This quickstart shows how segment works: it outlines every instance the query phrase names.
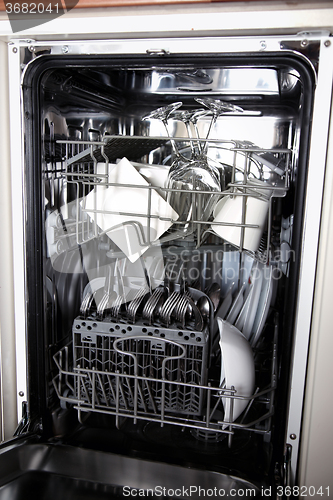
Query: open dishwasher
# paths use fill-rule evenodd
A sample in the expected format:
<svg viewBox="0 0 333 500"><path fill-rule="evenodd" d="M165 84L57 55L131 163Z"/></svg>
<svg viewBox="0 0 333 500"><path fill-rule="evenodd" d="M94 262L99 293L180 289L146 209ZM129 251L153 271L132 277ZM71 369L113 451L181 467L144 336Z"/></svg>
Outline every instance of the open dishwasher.
<svg viewBox="0 0 333 500"><path fill-rule="evenodd" d="M323 40L312 41L309 56L293 51L296 41L280 42L278 51L249 53L244 40L229 40L229 50L223 50L223 39L194 45L183 39L169 51L143 51L124 41L113 53L112 42L101 42L99 53L75 55L76 42L68 55L59 54L59 44L44 52L42 41L26 68L22 85L25 129L25 227L27 303L28 403L12 453L14 463L18 456L40 457L40 467L29 469L1 487L4 493L18 491L40 474L39 491L48 491L56 475L64 493L78 499L84 490L101 498L121 498L139 491L161 496L155 486L162 483L165 499L191 486L200 487L242 496L247 489L260 498L264 489L283 484L281 477L289 454L285 444L289 389L304 240L304 211L308 178L309 141L318 67L317 53Z"/></svg>

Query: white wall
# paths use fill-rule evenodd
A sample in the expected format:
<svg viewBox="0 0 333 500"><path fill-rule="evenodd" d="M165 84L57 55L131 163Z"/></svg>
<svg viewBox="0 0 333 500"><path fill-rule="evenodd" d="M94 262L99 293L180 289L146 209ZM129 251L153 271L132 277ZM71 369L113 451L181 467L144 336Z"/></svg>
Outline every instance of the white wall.
<svg viewBox="0 0 333 500"><path fill-rule="evenodd" d="M163 36L176 36L182 33L188 36L217 35L254 34L261 37L268 33L280 33L287 34L320 29L330 29L333 25L333 9L331 0L268 1L234 2L225 1L206 3L160 5L87 9L74 9L58 18L36 27L17 33L13 36L6 12L0 12L0 36L4 41L13 38L31 38L36 40L49 39L84 38L100 39L105 38L133 38Z"/></svg>

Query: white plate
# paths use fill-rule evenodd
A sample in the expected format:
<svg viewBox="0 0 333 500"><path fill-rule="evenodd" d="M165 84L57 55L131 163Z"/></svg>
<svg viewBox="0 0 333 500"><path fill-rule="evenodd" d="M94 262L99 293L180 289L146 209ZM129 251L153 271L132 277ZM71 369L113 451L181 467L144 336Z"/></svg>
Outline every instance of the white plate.
<svg viewBox="0 0 333 500"><path fill-rule="evenodd" d="M253 266L254 260L252 257L246 254L241 254L237 251L227 251L223 253L222 272L221 293L223 297L228 291L231 283L234 283L233 292L236 292L238 285L238 281L241 280L241 283L247 283Z"/></svg>
<svg viewBox="0 0 333 500"><path fill-rule="evenodd" d="M213 352L214 350L214 353L217 348L218 344L218 339L219 337L215 335L218 330L218 321L217 323L218 318L223 319L221 320L225 319L226 315L227 315L232 303L232 295L234 283L233 283L229 285L229 289L226 294L220 306L216 312L214 321L213 334L214 332Z"/></svg>
<svg viewBox="0 0 333 500"><path fill-rule="evenodd" d="M233 410L231 416L231 398L225 397L221 397L225 412L224 421L229 422L233 422L246 408L254 391L255 383L255 371L253 354L249 343L242 333L235 327L224 320L218 319L218 323L220 331L220 342L222 363L221 368L220 385L230 390L232 386L235 388L237 396L242 396L249 399L233 399Z"/></svg>
<svg viewBox="0 0 333 500"><path fill-rule="evenodd" d="M251 282L253 283L253 290L247 311L244 321L244 324L241 330L247 339L249 339L251 334L257 312L263 280L262 264L256 263L256 265L254 266L251 278Z"/></svg>
<svg viewBox="0 0 333 500"><path fill-rule="evenodd" d="M105 277L98 277L89 281L89 282L84 289L82 297L83 298L85 297L87 293L93 293L97 291L99 289L104 287L105 283Z"/></svg>
<svg viewBox="0 0 333 500"><path fill-rule="evenodd" d="M108 183L116 183L114 186L97 185L85 198L81 203L82 207L103 231L123 252L131 262L135 262L149 247L146 243L148 238L152 241L156 241L172 224L171 220L177 220L178 216L172 208L155 189L145 189L149 184L131 164L127 159L123 158L118 164L109 164L108 173ZM97 164L96 174L105 174L106 164ZM149 203L151 216L150 221L147 216ZM126 184L131 186L124 187L120 184ZM149 190L152 194L149 201Z"/></svg>
<svg viewBox="0 0 333 500"><path fill-rule="evenodd" d="M265 266L263 269L263 282L257 312L253 326L252 331L252 335L250 341L251 346L255 347L259 339L266 321L273 294L273 272L272 266Z"/></svg>
<svg viewBox="0 0 333 500"><path fill-rule="evenodd" d="M218 317L222 319L226 319L225 318L231 306L232 302L232 294L234 283L232 283L229 287L229 289L226 294L223 300L221 305L214 316Z"/></svg>
<svg viewBox="0 0 333 500"><path fill-rule="evenodd" d="M242 308L244 300L244 296L245 284L243 283L233 302L226 319L230 324L234 324L235 321Z"/></svg>
<svg viewBox="0 0 333 500"><path fill-rule="evenodd" d="M247 315L252 296L253 290L253 283L251 283L247 289L245 294L244 297L244 302L235 324L235 327L241 331L244 325L245 319Z"/></svg>

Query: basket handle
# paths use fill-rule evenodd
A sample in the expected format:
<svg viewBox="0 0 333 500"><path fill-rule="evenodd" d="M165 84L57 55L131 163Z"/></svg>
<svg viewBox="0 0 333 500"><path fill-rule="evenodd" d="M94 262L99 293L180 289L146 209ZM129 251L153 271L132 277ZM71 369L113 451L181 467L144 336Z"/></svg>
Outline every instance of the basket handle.
<svg viewBox="0 0 333 500"><path fill-rule="evenodd" d="M184 358L186 353L184 346L174 341L168 339L145 336L131 336L129 337L121 337L114 341L113 346L115 351L121 354L128 355L133 359L134 363L134 367L135 375L137 375L137 360L136 355L130 352L121 349L116 345L124 340L145 340L163 342L171 344L176 346L180 348L182 352L181 354L173 356L169 356L164 359L162 363L162 377L165 378L165 367L167 362L171 360L175 360Z"/></svg>

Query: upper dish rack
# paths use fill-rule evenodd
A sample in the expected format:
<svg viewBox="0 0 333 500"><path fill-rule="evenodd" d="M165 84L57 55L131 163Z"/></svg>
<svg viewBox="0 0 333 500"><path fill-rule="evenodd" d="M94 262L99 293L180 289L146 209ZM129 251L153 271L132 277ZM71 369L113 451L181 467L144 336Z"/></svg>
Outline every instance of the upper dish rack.
<svg viewBox="0 0 333 500"><path fill-rule="evenodd" d="M291 150L286 148L261 149L245 141L208 140L208 155L221 174L221 190L213 193L200 189L193 190L165 187L169 168L162 159L171 159L172 151L169 138L161 137L117 136L105 136L101 141L58 140L56 145L61 147L61 163L48 163L45 173L51 185L56 178L62 178L65 186L71 185L76 194L68 199L75 207L66 211L66 234L53 240L57 245L57 253L61 253L65 239L66 244L81 244L106 233L110 238L110 230L127 226L135 236L140 251L154 244L191 236L199 247L210 233L216 234L241 251L245 250L255 257L267 262L270 249L272 230L272 205L275 198L284 196L289 188L291 172ZM213 195L214 204L225 197L242 199L238 220L226 220L214 212L208 217L202 218L198 207L202 207L204 196ZM131 201L131 193L145 192L143 207L132 206L116 208L105 205L101 206L96 200L105 187L104 194L116 188L121 193L127 192L127 199ZM156 194L163 207L168 206L168 201L172 195L191 197L191 213L185 224L182 218L172 210L162 211L160 206L154 211ZM128 159L144 181L139 183L129 177L121 181L110 178L109 165L124 157ZM253 217L246 201L250 198L263 199L267 201L267 216L262 227ZM260 231L261 238L258 245L247 245L247 234L254 230ZM173 137L172 140L180 144L179 150L185 152L190 149L190 140L183 137ZM238 235L233 239L220 228L238 228Z"/></svg>

